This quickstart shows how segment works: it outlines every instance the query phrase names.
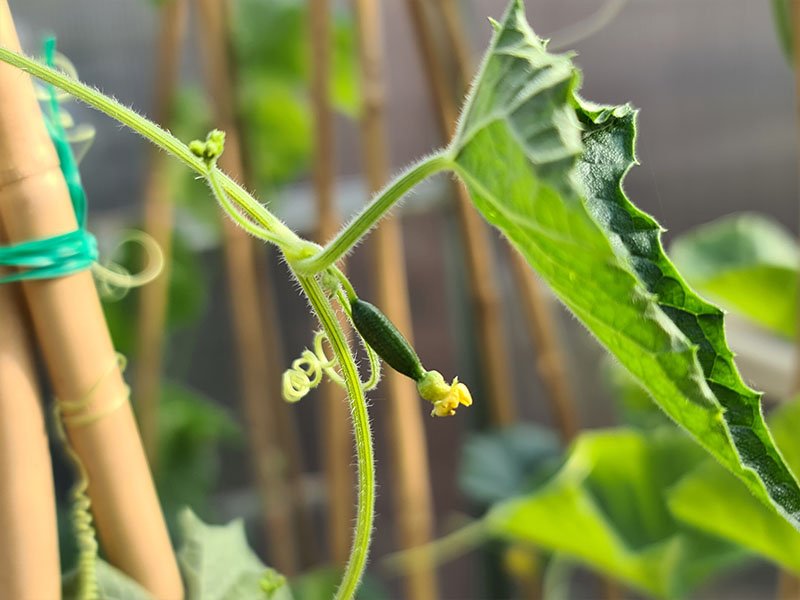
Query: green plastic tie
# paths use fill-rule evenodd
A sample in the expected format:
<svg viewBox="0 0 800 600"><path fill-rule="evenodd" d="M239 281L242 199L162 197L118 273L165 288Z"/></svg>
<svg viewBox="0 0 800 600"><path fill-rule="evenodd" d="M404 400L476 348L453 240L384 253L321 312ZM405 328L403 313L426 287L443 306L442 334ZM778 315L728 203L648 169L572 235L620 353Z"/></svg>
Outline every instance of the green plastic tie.
<svg viewBox="0 0 800 600"><path fill-rule="evenodd" d="M86 229L87 211L87 201L76 160L61 120L59 102L54 88L51 84L48 88L49 98L47 111L43 111L46 127L57 152L63 176L67 184L72 204L79 227L74 231L42 239L28 241L0 247L0 265L22 269L0 277L0 284L35 279L47 279L61 277L91 268L98 258L98 249L95 237ZM55 37L49 37L44 44L45 63L50 67L54 67L56 42Z"/></svg>

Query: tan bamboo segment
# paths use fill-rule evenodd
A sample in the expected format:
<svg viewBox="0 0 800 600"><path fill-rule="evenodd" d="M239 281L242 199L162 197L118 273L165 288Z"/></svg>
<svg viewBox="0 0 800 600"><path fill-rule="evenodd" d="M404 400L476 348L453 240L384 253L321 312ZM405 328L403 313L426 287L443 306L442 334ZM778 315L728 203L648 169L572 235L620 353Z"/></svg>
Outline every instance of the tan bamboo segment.
<svg viewBox="0 0 800 600"><path fill-rule="evenodd" d="M329 0L311 0L309 7L309 39L311 50L311 95L314 117L314 152L312 174L318 216L317 233L318 240L323 243L335 234L341 224L334 200L335 174L334 115L330 100L330 84L331 20ZM327 516L330 556L335 565L344 566L349 554L355 510L354 495L355 484L352 466L352 450L353 438L349 421L349 412L342 388L329 381L323 381L321 388L322 403L320 426L322 432L323 462L327 492ZM349 325L340 318L340 324L346 332Z"/></svg>
<svg viewBox="0 0 800 600"><path fill-rule="evenodd" d="M28 317L23 308L21 293L18 284L0 284L0 403L0 529L3 539L0 549L0 597L21 600L60 599L61 585L54 488L50 456L43 412L39 400L36 371L30 343Z"/></svg>
<svg viewBox="0 0 800 600"><path fill-rule="evenodd" d="M287 576L297 573L297 537L294 524L291 491L287 483L286 460L280 447L280 436L274 410L287 408L275 398L280 388L279 378L270 379L268 366L275 363L275 357L266 336L257 280L257 242L230 220L224 219L223 226L226 267L242 389L243 408L248 439L264 516L265 534L270 554L270 564ZM217 126L226 132L225 150L219 161L220 167L235 179L243 180L244 176L241 140L237 126L233 78L231 73L228 37L228 17L225 0L197 0L204 68L209 85Z"/></svg>
<svg viewBox="0 0 800 600"><path fill-rule="evenodd" d="M479 343L480 357L485 379L490 419L494 426L503 426L511 424L517 416L509 367L508 343L503 324L503 314L492 263L493 251L486 228L475 210L463 185L454 184L457 201L457 207L469 279L470 290ZM443 137L449 139L456 125L457 109L449 90L446 71L437 52L434 34L426 10L427 3L423 0L407 0L428 83L433 94L436 112Z"/></svg>
<svg viewBox="0 0 800 600"><path fill-rule="evenodd" d="M471 48L466 34L458 5L456 0L437 0L437 5L443 20L448 43L455 59L458 70L458 76L464 88L468 85L470 80L465 78L471 75L473 61Z"/></svg>
<svg viewBox="0 0 800 600"><path fill-rule="evenodd" d="M563 355L554 322L554 316L548 304L540 283L535 277L528 263L515 249L511 248L510 253L511 264L515 279L519 288L520 298L530 336L533 341L536 352L536 368L547 392L554 418L563 442L567 444L577 435L579 428L573 395L567 377Z"/></svg>
<svg viewBox="0 0 800 600"><path fill-rule="evenodd" d="M82 424L67 419L67 434L90 479L89 493L97 527L107 558L158 598L174 599L183 597L182 583L131 408L127 400L128 391L117 364L117 360L91 273L85 272L57 279L26 282L23 287L58 402L90 402L84 413L90 421ZM63 234L76 228L76 219L53 145L47 135L30 77L5 64L0 70L0 216L11 243ZM20 47L7 1L1 0L0 5L0 44L18 51Z"/></svg>
<svg viewBox="0 0 800 600"><path fill-rule="evenodd" d="M144 187L144 229L160 246L164 259L164 269L158 278L139 291L137 359L133 382L136 398L136 408L145 449L152 468L156 469L158 445L158 423L164 344L172 252L172 232L174 225L174 204L169 196L170 184L169 156L154 147L150 151L146 181ZM160 7L160 30L157 49L153 118L160 125L167 127L178 81L181 49L185 35L188 5L187 0L171 0Z"/></svg>
<svg viewBox="0 0 800 600"><path fill-rule="evenodd" d="M397 515L397 540L402 550L430 543L434 528L433 504L425 434L417 390L412 381L390 369L386 369L382 385L388 399L389 415L387 420L394 473L394 509ZM379 191L388 179L389 167L384 94L384 64L379 0L355 0L362 89L361 126L362 152L368 186L371 193ZM374 255L373 269L378 305L405 336L411 341L412 325L404 257L401 224L398 219L387 219L372 233L371 248ZM439 596L435 570L431 566L408 572L406 584L406 597L422 600L433 600Z"/></svg>

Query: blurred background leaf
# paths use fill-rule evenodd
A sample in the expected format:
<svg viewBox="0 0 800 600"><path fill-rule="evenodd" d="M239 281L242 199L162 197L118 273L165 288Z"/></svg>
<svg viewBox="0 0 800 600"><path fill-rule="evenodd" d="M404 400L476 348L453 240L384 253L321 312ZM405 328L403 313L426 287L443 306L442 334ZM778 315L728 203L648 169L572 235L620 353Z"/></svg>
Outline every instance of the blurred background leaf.
<svg viewBox="0 0 800 600"><path fill-rule="evenodd" d="M532 494L499 503L486 515L490 528L495 534L508 540L529 542L549 551L562 554L657 597L681 597L714 575L740 562L743 554L738 548L681 525L671 517L665 501L665 492L686 470L704 458L703 450L676 428L664 428L647 433L623 429L584 433L575 442L564 466L553 478Z"/></svg>
<svg viewBox="0 0 800 600"><path fill-rule="evenodd" d="M182 544L177 554L187 588L187 600L256 600L260 598L267 600L291 600L292 596L287 583L277 572L265 566L248 545L242 520L236 520L224 526L205 525L190 509L184 509L179 516Z"/></svg>
<svg viewBox="0 0 800 600"><path fill-rule="evenodd" d="M562 460L563 452L558 438L553 431L544 427L528 423L518 423L502 430L470 435L464 443L458 476L460 489L473 502L486 506L534 490L557 470Z"/></svg>
<svg viewBox="0 0 800 600"><path fill-rule="evenodd" d="M681 272L691 285L723 306L774 332L787 337L793 337L796 330L800 252L793 236L779 224L762 216L747 213L730 216L702 226L677 238L671 246L670 255Z"/></svg>

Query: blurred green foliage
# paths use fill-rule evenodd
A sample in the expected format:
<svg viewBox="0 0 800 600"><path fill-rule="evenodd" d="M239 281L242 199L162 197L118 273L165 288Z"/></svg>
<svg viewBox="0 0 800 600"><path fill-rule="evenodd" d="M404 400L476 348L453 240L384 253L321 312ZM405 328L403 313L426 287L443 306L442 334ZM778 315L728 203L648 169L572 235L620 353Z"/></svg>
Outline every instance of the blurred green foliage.
<svg viewBox="0 0 800 600"><path fill-rule="evenodd" d="M689 283L694 287L729 309L773 332L786 337L794 337L796 329L798 292L798 281L800 277L800 250L794 237L780 224L757 214L744 213L729 216L697 228L677 238L671 246L670 255Z"/></svg>
<svg viewBox="0 0 800 600"><path fill-rule="evenodd" d="M772 9L777 38L781 49L790 65L794 63L794 35L792 23L792 0L771 0Z"/></svg>
<svg viewBox="0 0 800 600"><path fill-rule="evenodd" d="M518 423L507 428L486 433L473 434L466 439L463 445L459 471L459 486L464 495L473 502L485 507L497 502L534 490L557 470L563 460L563 451L556 435L551 429L528 423Z"/></svg>
<svg viewBox="0 0 800 600"><path fill-rule="evenodd" d="M186 600L292 600L292 595L285 578L273 569L266 567L249 547L242 521L238 520L222 526L208 525L202 521L189 509L184 509L179 516L179 535L180 541L178 553L179 564L186 588ZM125 574L99 558L95 570L99 595L102 600L154 600L153 596ZM77 571L72 571L64 576L62 593L64 600L82 600Z"/></svg>
<svg viewBox="0 0 800 600"><path fill-rule="evenodd" d="M161 502L170 525L180 509L189 506L202 516L213 516L209 502L220 472L220 460L219 451L222 445L240 444L243 440L240 430L229 414L220 406L197 392L177 383L164 382L159 415L159 443L157 467L154 475Z"/></svg>
<svg viewBox="0 0 800 600"><path fill-rule="evenodd" d="M509 541L530 543L547 551L562 554L656 597L681 597L723 570L738 564L744 555L740 549L684 525L673 518L666 504L666 492L688 470L704 458L704 451L674 427L646 432L624 429L585 433L576 440L562 469L533 493L499 503L488 512L486 520L493 534Z"/></svg>
<svg viewBox="0 0 800 600"><path fill-rule="evenodd" d="M313 570L291 581L291 589L295 598L299 600L327 600L333 598L342 578L342 570L327 567ZM373 577L366 575L358 592L358 600L386 600L390 597L377 580Z"/></svg>

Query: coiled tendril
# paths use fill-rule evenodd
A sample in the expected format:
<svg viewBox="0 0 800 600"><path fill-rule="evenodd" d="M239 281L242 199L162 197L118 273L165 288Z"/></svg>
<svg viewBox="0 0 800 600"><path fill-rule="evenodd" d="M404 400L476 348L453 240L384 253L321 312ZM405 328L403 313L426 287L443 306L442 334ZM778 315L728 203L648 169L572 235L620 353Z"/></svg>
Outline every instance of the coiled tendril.
<svg viewBox="0 0 800 600"><path fill-rule="evenodd" d="M329 358L326 354L323 344L327 339L323 331L318 331L314 337L313 346L314 350L304 349L299 358L294 360L290 368L284 372L282 380L282 391L284 399L288 402L297 402L319 385L324 373L332 381L344 388L344 379L336 370L337 362L335 358Z"/></svg>
<svg viewBox="0 0 800 600"><path fill-rule="evenodd" d="M91 406L97 391L105 380L119 369L124 372L127 362L123 355L117 354L113 363L93 387L79 400L56 400L53 405L55 432L74 468L76 481L70 491L70 519L78 551L76 573L78 585L76 597L80 600L100 600L100 594L96 571L99 546L91 512L91 501L88 494L89 476L83 463L69 441L65 428L67 424L72 428L90 425L124 405L129 400L129 389L125 386L125 392L101 411L90 411Z"/></svg>
<svg viewBox="0 0 800 600"><path fill-rule="evenodd" d="M343 388L345 387L345 381L337 369L338 364L335 358L328 358L323 344L327 341L324 332L320 331L315 334L313 344L313 351L307 348L302 353L283 374L282 381L282 395L287 402L296 402L304 397L321 383L323 375L327 375L330 380ZM376 389L380 379L380 363L377 356L370 346L364 343L370 365L370 376L368 380L360 382L365 392Z"/></svg>

